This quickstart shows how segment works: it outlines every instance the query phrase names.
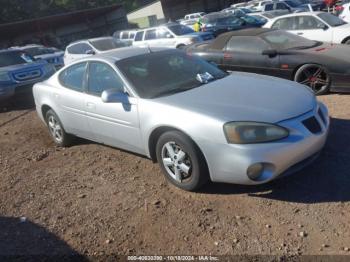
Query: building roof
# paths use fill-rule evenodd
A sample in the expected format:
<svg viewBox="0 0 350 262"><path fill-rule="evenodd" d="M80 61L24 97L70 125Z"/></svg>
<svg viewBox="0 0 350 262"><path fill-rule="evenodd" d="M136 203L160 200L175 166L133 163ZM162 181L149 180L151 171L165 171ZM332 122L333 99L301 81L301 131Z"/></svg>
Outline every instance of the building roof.
<svg viewBox="0 0 350 262"><path fill-rule="evenodd" d="M211 46L211 49L222 50L226 45L229 40L234 36L257 36L267 32L274 31L277 29L263 28L250 28L248 29L238 30L229 32L222 34L214 40Z"/></svg>
<svg viewBox="0 0 350 262"><path fill-rule="evenodd" d="M79 23L111 12L123 7L117 4L98 8L88 9L55 15L33 19L15 22L3 24L0 24L0 38L9 39L20 35L24 32L35 32L44 31L49 29L53 29L65 26L67 25Z"/></svg>

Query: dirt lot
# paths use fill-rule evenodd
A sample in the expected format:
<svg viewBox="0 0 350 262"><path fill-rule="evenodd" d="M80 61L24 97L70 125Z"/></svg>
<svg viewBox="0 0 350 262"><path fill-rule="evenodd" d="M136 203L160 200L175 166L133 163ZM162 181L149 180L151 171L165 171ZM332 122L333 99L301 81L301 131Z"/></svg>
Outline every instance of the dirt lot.
<svg viewBox="0 0 350 262"><path fill-rule="evenodd" d="M263 186L255 187L215 184L209 184L199 193L190 193L179 190L167 184L157 165L144 158L86 141L80 141L73 147L65 149L55 147L46 129L30 105L0 107L0 254L67 254L73 252L86 255L115 254L181 255L208 254L220 255L231 254L258 254L281 255L306 254L350 254L350 95L333 94L319 98L328 105L333 120L329 141L321 156L313 165L294 175Z"/></svg>

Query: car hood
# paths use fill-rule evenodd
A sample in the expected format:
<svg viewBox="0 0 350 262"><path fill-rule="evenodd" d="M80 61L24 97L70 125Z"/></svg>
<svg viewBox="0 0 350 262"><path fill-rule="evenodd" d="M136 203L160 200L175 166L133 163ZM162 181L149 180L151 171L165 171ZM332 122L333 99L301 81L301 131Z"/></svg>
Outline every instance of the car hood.
<svg viewBox="0 0 350 262"><path fill-rule="evenodd" d="M344 32L348 33L350 29L350 24L348 23L345 24L340 26L332 27L332 29L336 32Z"/></svg>
<svg viewBox="0 0 350 262"><path fill-rule="evenodd" d="M325 43L317 47L304 50L299 50L303 53L306 53L315 55L319 57L322 56L323 58L326 57L326 59L330 59L329 62L330 63L338 61L342 61L348 65L350 61L350 51L349 53L350 48L348 45L338 44L333 44Z"/></svg>
<svg viewBox="0 0 350 262"><path fill-rule="evenodd" d="M254 121L275 123L298 116L310 111L315 107L317 102L315 97L306 87L294 82L273 77L247 73L235 72L224 78L185 92L179 93L165 97L158 98L153 101L156 102L212 117L224 121Z"/></svg>
<svg viewBox="0 0 350 262"><path fill-rule="evenodd" d="M41 61L37 61L30 63L21 64L8 66L6 67L0 67L0 71L4 72L5 70L6 72L13 71L29 69L36 67L40 67L46 64L47 64L47 62L43 60Z"/></svg>
<svg viewBox="0 0 350 262"><path fill-rule="evenodd" d="M200 36L201 37L211 35L213 35L209 32L193 32L195 33L191 33L187 34L181 36L184 37L196 37Z"/></svg>

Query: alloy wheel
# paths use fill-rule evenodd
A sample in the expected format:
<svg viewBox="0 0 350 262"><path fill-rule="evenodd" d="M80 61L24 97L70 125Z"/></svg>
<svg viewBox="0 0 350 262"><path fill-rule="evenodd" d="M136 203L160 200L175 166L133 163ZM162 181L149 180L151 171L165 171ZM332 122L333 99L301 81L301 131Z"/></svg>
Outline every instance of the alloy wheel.
<svg viewBox="0 0 350 262"><path fill-rule="evenodd" d="M48 126L51 134L53 138L54 138L57 143L62 143L63 139L63 135L62 128L58 120L52 115L50 115L48 119Z"/></svg>
<svg viewBox="0 0 350 262"><path fill-rule="evenodd" d="M185 182L191 179L192 167L192 163L190 158L188 154L184 152L182 148L174 142L167 142L163 147L161 153L162 161L166 171L173 179L179 183Z"/></svg>
<svg viewBox="0 0 350 262"><path fill-rule="evenodd" d="M300 72L296 75L296 79L294 80L298 82L298 83L303 84L309 86L314 93L317 94L324 92L329 87L330 83L330 78L328 74L325 70L325 69L319 66L313 65L309 65L311 66L306 67Z"/></svg>

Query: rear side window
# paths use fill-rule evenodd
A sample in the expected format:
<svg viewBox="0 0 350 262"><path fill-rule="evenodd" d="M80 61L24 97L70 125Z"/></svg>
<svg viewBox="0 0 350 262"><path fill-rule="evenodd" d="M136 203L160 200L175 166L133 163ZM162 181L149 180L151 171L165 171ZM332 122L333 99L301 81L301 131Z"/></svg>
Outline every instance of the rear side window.
<svg viewBox="0 0 350 262"><path fill-rule="evenodd" d="M277 20L272 26L273 29L290 30L295 30L294 27L295 27L294 22L294 18L292 17L288 18L285 18Z"/></svg>
<svg viewBox="0 0 350 262"><path fill-rule="evenodd" d="M68 53L73 54L86 54L86 52L92 50L92 49L88 44L84 43L77 43L79 44L75 44L67 48L68 52Z"/></svg>
<svg viewBox="0 0 350 262"><path fill-rule="evenodd" d="M144 32L145 31L140 31L136 33L134 41L142 41L143 40Z"/></svg>
<svg viewBox="0 0 350 262"><path fill-rule="evenodd" d="M260 53L260 55L263 50L269 49L269 47L267 43L261 39L257 37L243 36L233 36L229 41L226 48L227 51L251 53Z"/></svg>
<svg viewBox="0 0 350 262"><path fill-rule="evenodd" d="M156 30L154 29L152 30L150 30L146 31L145 38L145 40L152 40L157 38Z"/></svg>
<svg viewBox="0 0 350 262"><path fill-rule="evenodd" d="M73 65L69 67L60 73L59 78L60 83L67 88L82 92L84 88L83 84L86 70L87 63L86 62Z"/></svg>

